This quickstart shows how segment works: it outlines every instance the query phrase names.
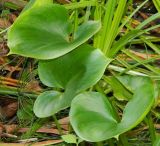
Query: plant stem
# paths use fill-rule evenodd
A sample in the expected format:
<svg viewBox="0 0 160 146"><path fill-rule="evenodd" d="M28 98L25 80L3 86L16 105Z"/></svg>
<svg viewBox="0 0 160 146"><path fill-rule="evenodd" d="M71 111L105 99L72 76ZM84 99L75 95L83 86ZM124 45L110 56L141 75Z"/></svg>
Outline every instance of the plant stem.
<svg viewBox="0 0 160 146"><path fill-rule="evenodd" d="M129 146L128 141L125 134L121 134L119 137L121 142L123 145L124 146Z"/></svg>
<svg viewBox="0 0 160 146"><path fill-rule="evenodd" d="M123 146L129 146L128 141L125 134L121 134L119 137L120 140ZM112 106L114 110L114 114L115 112L114 116L115 115L118 122L120 121L120 117L119 117L117 109L113 102L112 101Z"/></svg>
<svg viewBox="0 0 160 146"><path fill-rule="evenodd" d="M152 143L152 145L153 145L156 139L156 133L154 125L152 119L151 113L149 113L146 118L146 120L145 120L147 124L149 127L149 131Z"/></svg>
<svg viewBox="0 0 160 146"><path fill-rule="evenodd" d="M21 92L18 91L18 88L9 87L1 86L0 87L0 94L5 95L11 95L18 96L22 94L24 96L26 96L31 98L35 98L39 95L36 93L26 93L25 91ZM16 100L16 97L12 97L15 98Z"/></svg>
<svg viewBox="0 0 160 146"><path fill-rule="evenodd" d="M60 135L63 135L63 133L60 125L58 120L57 119L55 115L53 115L53 118L55 123Z"/></svg>
<svg viewBox="0 0 160 146"><path fill-rule="evenodd" d="M97 141L96 146L104 146L103 143L104 142L98 142Z"/></svg>
<svg viewBox="0 0 160 146"><path fill-rule="evenodd" d="M78 145L82 146L85 146L85 142L82 142Z"/></svg>
<svg viewBox="0 0 160 146"><path fill-rule="evenodd" d="M114 144L113 139L109 139L108 142L109 146L114 146Z"/></svg>
<svg viewBox="0 0 160 146"><path fill-rule="evenodd" d="M10 27L9 27L5 29L0 32L0 34L2 34L8 31Z"/></svg>
<svg viewBox="0 0 160 146"><path fill-rule="evenodd" d="M124 68L117 66L113 65L109 65L108 68L109 69L111 69L115 71L120 72L120 73L125 71L125 68ZM144 76L149 76L147 75L136 71L130 70L125 73L131 75Z"/></svg>

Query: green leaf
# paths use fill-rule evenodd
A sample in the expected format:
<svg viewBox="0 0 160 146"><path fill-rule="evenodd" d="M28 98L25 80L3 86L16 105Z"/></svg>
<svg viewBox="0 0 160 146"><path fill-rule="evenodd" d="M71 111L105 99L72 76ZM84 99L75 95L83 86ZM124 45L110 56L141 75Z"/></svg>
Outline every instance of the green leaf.
<svg viewBox="0 0 160 146"><path fill-rule="evenodd" d="M160 1L158 0L152 0L155 6L158 11L159 13L160 11Z"/></svg>
<svg viewBox="0 0 160 146"><path fill-rule="evenodd" d="M26 57L30 57L40 59L51 59L59 57L71 51L86 41L97 32L100 28L100 22L96 21L89 21L85 23L80 26L79 27L76 33L73 35L76 37L71 40L71 31L72 27L71 23L69 23L68 19L68 15L67 11L63 6L49 3L49 2L45 3L45 1L43 5L34 3L31 8L23 12L18 18L15 22L10 29L8 33L8 45L10 49L9 55L10 54L16 54L21 55Z"/></svg>
<svg viewBox="0 0 160 146"><path fill-rule="evenodd" d="M95 49L92 47L88 45L83 45L71 52L59 58L51 60L43 61L39 61L38 71L40 79L43 83L44 84L50 87L57 87L65 89L69 88L72 84L77 92L84 90L95 84L102 76L104 72L106 67L110 62L112 60L107 59L99 49Z"/></svg>
<svg viewBox="0 0 160 146"><path fill-rule="evenodd" d="M106 67L110 62L112 60L107 60L105 56L103 54L99 49L95 49L90 46L86 45L83 45L71 52L59 58L51 60L44 61L40 61L39 64L38 69L40 80L46 85L50 87L56 87L65 89L65 93L59 93L55 95L55 91L48 91L43 93L37 98L34 106L34 110L35 114L39 117L47 117L52 115L63 109L69 107L72 100L75 96L78 93L94 85L102 76L104 72Z"/></svg>
<svg viewBox="0 0 160 146"><path fill-rule="evenodd" d="M77 142L77 137L76 136L72 134L67 134L69 135L63 135L61 136L63 140L67 143L72 143L76 144Z"/></svg>
<svg viewBox="0 0 160 146"><path fill-rule="evenodd" d="M160 17L160 13L159 12L155 14L146 19L135 28L137 29L141 29L148 24L153 21Z"/></svg>
<svg viewBox="0 0 160 146"><path fill-rule="evenodd" d="M51 116L55 114L61 110L62 110L70 106L71 102L75 95L75 92L73 90L69 91L64 92L66 93L61 93L56 91L50 90L52 91L47 91L40 94L37 98L34 104L34 105L33 109L36 116L40 118L43 118Z"/></svg>
<svg viewBox="0 0 160 146"><path fill-rule="evenodd" d="M43 93L38 96L34 104L34 113L35 113L37 117L42 117L40 118L47 117L48 117L52 115L57 112L57 107L58 109L58 110L64 107L64 101L63 94L59 92L55 91L47 91Z"/></svg>
<svg viewBox="0 0 160 146"><path fill-rule="evenodd" d="M160 135L158 135L157 134L156 139L154 143L153 146L160 146Z"/></svg>
<svg viewBox="0 0 160 146"><path fill-rule="evenodd" d="M34 5L42 5L50 3L54 3L53 2L52 0L30 0L24 8L21 13L22 13L29 9Z"/></svg>
<svg viewBox="0 0 160 146"><path fill-rule="evenodd" d="M127 80L129 79L128 83L132 83L130 84L129 84L134 93L132 98L127 104L124 110L121 121L118 123L116 120L113 108L112 107L107 98L103 95L99 93L94 92L82 93L76 96L73 100L71 105L70 116L71 123L73 127L73 128L79 137L85 140L95 142L102 141L116 136L121 134L129 130L134 127L142 121L149 111L154 102L154 86L152 82L149 78L145 77L123 76L119 77ZM141 80L138 82L136 81Z"/></svg>
<svg viewBox="0 0 160 146"><path fill-rule="evenodd" d="M79 137L85 140L95 142L104 140L108 138L108 136L113 135L112 133L115 133L115 130L118 123L114 117L113 109L111 105L104 95L99 93L93 92L86 92L76 96L72 102L71 106L70 115L70 121L74 130Z"/></svg>

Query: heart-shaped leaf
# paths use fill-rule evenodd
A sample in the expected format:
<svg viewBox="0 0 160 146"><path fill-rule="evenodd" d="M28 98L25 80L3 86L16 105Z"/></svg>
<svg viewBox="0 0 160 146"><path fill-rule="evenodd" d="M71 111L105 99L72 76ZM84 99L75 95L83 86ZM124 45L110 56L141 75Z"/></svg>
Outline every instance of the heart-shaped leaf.
<svg viewBox="0 0 160 146"><path fill-rule="evenodd" d="M102 76L104 72L106 67L110 62L111 60L106 58L103 54L99 49L95 49L92 47L88 45L83 45L71 52L59 58L51 60L43 61L39 61L38 71L40 79L43 83L44 84L50 87L57 87L61 88L66 89L73 85L74 90L77 90L77 92L84 90L95 84Z"/></svg>
<svg viewBox="0 0 160 146"><path fill-rule="evenodd" d="M52 4L48 2L42 5L38 4L33 4L33 6L27 10L23 12L15 22L10 29L8 33L8 45L10 49L9 55L10 54L16 54L21 55L26 57L30 57L40 59L51 59L59 57L71 51L86 41L100 29L100 22L96 21L89 21L85 23L80 26L75 34L73 39L71 39L71 34L72 26L70 22L69 24L67 11L63 6L56 4Z"/></svg>
<svg viewBox="0 0 160 146"><path fill-rule="evenodd" d="M127 104L124 110L123 117L122 115L122 120L118 123L115 119L114 111L107 98L103 95L99 93L93 92L83 93L76 96L73 100L71 105L70 116L71 123L73 127L73 128L79 137L85 140L94 142L101 141L114 137L123 133L129 130L134 127L143 120L143 119L149 111L154 102L154 87L152 82L149 78L141 77L134 77L130 76L129 78L131 83L132 81L131 87L134 93L132 98ZM127 78L128 80L128 76L124 76L120 78ZM136 82L137 80L141 80L143 82ZM135 85L138 84L140 85ZM137 88L134 87L136 86Z"/></svg>

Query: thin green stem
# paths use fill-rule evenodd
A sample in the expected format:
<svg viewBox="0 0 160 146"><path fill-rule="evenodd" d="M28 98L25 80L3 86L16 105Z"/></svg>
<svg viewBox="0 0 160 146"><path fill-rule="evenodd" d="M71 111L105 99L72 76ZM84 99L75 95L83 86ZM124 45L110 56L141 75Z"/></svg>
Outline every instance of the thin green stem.
<svg viewBox="0 0 160 146"><path fill-rule="evenodd" d="M148 69L156 74L158 74L159 76L160 70L160 69L155 67L148 64L143 63L141 59L140 59L135 55L128 50L124 50L126 49L122 50L123 54L124 52L125 54L133 59L144 66Z"/></svg>
<svg viewBox="0 0 160 146"><path fill-rule="evenodd" d="M0 32L0 34L2 34L8 31L10 27L9 27L5 29Z"/></svg>
<svg viewBox="0 0 160 146"><path fill-rule="evenodd" d="M109 139L108 142L109 146L114 146L114 144L113 139Z"/></svg>
<svg viewBox="0 0 160 146"><path fill-rule="evenodd" d="M90 13L91 9L91 6L88 6L86 10L86 13L84 17L84 22L87 22L89 19L91 12Z"/></svg>
<svg viewBox="0 0 160 146"><path fill-rule="evenodd" d="M126 69L125 68L119 67L120 66L110 65L108 66L108 69L114 70L114 71L117 71L117 72L124 73L125 72L126 74L129 74L129 75L138 75L138 76L149 76L145 74L140 72L138 72L133 70L126 71ZM126 71L126 72L125 71Z"/></svg>
<svg viewBox="0 0 160 146"><path fill-rule="evenodd" d="M58 121L56 116L54 114L53 117L55 123L60 135L63 135L62 128L61 130L61 125L59 123L59 121Z"/></svg>
<svg viewBox="0 0 160 146"><path fill-rule="evenodd" d="M158 37L149 36L145 36L145 40L149 40L151 42L159 42L160 40L160 38ZM139 38L132 40L131 44L143 44L145 42L141 39L137 39Z"/></svg>
<svg viewBox="0 0 160 146"><path fill-rule="evenodd" d="M152 145L153 145L156 139L156 132L152 118L152 117L151 113L149 113L146 118L146 122L149 127L150 137L151 137Z"/></svg>
<svg viewBox="0 0 160 146"><path fill-rule="evenodd" d="M127 138L125 134L121 134L119 137L119 139L123 146L129 146ZM114 110L114 114L117 121L120 122L121 119L120 118L118 114L117 108L116 107L114 103L115 102L112 102L112 106Z"/></svg>
<svg viewBox="0 0 160 146"><path fill-rule="evenodd" d="M129 146L129 144L127 138L125 134L121 134L119 137L120 140L123 145L124 146Z"/></svg>
<svg viewBox="0 0 160 146"><path fill-rule="evenodd" d="M77 145L84 146L85 146L85 142L81 142L80 144Z"/></svg>
<svg viewBox="0 0 160 146"><path fill-rule="evenodd" d="M104 146L103 143L104 142L100 142L96 143L96 146Z"/></svg>
<svg viewBox="0 0 160 146"><path fill-rule="evenodd" d="M134 14L138 12L139 10L140 9L149 1L147 0L145 1L134 10L135 11L131 13L127 18L121 25L119 28L119 32L118 30L119 33L122 29L129 21L134 15ZM132 3L132 2L131 1L131 3ZM117 33L117 35L118 35L118 34Z"/></svg>
<svg viewBox="0 0 160 146"><path fill-rule="evenodd" d="M19 93L18 88L10 87L0 86L0 94L5 95L10 95L17 96L21 95L26 96L31 98L35 98L39 95L36 93L27 93L26 91L20 92ZM15 97L11 97L16 99L18 98Z"/></svg>
<svg viewBox="0 0 160 146"><path fill-rule="evenodd" d="M155 61L155 60L160 58L159 54L158 56L156 56L152 58L146 60L142 60L141 63L137 63L133 65L131 65L128 67L126 68L128 69L126 69L119 74L121 75L125 73L138 66L142 64L143 62L145 64ZM117 60L119 61L118 58ZM137 73L138 73L138 72L137 71Z"/></svg>

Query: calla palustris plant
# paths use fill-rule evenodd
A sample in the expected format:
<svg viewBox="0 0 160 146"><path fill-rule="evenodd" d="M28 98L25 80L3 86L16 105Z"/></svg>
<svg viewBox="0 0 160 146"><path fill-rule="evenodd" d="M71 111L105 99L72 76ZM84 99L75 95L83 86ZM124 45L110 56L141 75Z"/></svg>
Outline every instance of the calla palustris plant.
<svg viewBox="0 0 160 146"><path fill-rule="evenodd" d="M107 59L103 53L100 50L88 45L81 45L84 43L96 33L100 28L100 22L96 21L89 21L79 26L76 32L72 35L72 25L69 21L68 12L62 5L52 4L50 0L36 0L31 7L26 9L13 24L8 33L8 45L10 49L10 54L16 54L37 59L40 59L38 67L38 72L42 83L49 87L54 87L65 90L62 93L54 90L46 91L38 96L35 102L34 109L35 114L39 117L48 117L71 105L70 120L73 127L78 136L85 140L94 142L112 138L125 132L132 128L142 121L152 106L154 101L154 87L152 81L146 77L138 77L126 76L116 77L123 90L119 90L119 92L123 92L125 89L129 94L127 95L133 95L124 109L124 113L121 122L116 121L116 116L114 110L107 97L101 93L89 91L91 92L85 90L95 85L102 77L108 64L110 63L111 59ZM126 87L130 87L128 92ZM118 92L118 91L118 87L115 91ZM123 96L123 94L116 94L119 95Z"/></svg>
<svg viewBox="0 0 160 146"><path fill-rule="evenodd" d="M60 88L65 90L65 92L61 93L53 91L47 91L41 94L37 99L35 103L34 110L37 116L40 117L45 117L50 116L63 109L69 106L70 106L71 102L75 95L94 85L102 76L108 63L111 61L106 59L106 58L100 50L87 45L82 45L73 51L63 56L56 59L44 61L39 61L38 71L40 79L44 84L50 87L55 87Z"/></svg>

